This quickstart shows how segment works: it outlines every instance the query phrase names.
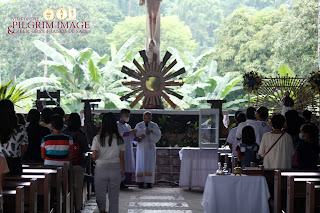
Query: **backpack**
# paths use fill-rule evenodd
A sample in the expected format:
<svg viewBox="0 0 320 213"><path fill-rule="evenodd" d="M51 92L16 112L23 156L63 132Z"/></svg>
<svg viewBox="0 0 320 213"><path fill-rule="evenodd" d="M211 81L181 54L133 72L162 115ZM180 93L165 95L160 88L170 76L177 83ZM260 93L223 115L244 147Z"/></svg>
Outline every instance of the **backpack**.
<svg viewBox="0 0 320 213"><path fill-rule="evenodd" d="M259 148L258 144L255 143L251 145L247 145L242 143L240 145L240 149L242 156L244 156L245 157L241 159L242 166L243 168L248 167L250 167L250 164L251 162L258 163L257 158L257 153Z"/></svg>
<svg viewBox="0 0 320 213"><path fill-rule="evenodd" d="M72 164L75 165L82 165L83 158L83 154L80 144L79 139L78 141L76 136L77 135L73 136L73 147Z"/></svg>

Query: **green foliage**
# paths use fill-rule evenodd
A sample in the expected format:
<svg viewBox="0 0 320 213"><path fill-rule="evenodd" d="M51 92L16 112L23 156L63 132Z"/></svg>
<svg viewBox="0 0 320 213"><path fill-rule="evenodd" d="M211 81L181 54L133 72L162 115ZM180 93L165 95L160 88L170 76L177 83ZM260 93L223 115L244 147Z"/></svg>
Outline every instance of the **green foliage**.
<svg viewBox="0 0 320 213"><path fill-rule="evenodd" d="M223 10L220 6L220 0L177 0L175 6L171 9L170 13L173 14L178 15L180 20L185 22L186 25L190 27L192 34L193 38L200 44L198 50L204 50L208 48L213 47L215 39L214 32L220 24L223 16Z"/></svg>
<svg viewBox="0 0 320 213"><path fill-rule="evenodd" d="M192 37L189 27L185 26L176 16L161 17L161 55L163 56L166 51L170 46L174 47L181 52L186 51L194 51L196 47L196 44ZM118 46L122 46L126 40L130 38L133 34L137 36L137 41L132 47L132 51L135 53L145 48L145 39L146 19L144 15L139 17L127 17L124 21L117 24L114 28L113 32L109 35L107 39L108 43L112 43Z"/></svg>
<svg viewBox="0 0 320 213"><path fill-rule="evenodd" d="M62 107L68 112L80 111L83 107L80 100L86 98L99 98L103 100L100 107L107 108L126 108L129 103L120 101L120 96L131 90L122 86L120 69L123 63L131 53L127 50L135 41L137 37L133 36L113 55L111 62L109 56L107 55L100 57L98 53L89 48L84 49L79 51L74 49L67 49L59 43L52 37L52 45L50 46L39 40L34 40L34 45L47 56L52 60L43 61L38 65L45 65L55 70L53 76L58 75L59 86L62 86Z"/></svg>
<svg viewBox="0 0 320 213"><path fill-rule="evenodd" d="M207 51L195 59L190 53L186 52L185 55L187 55L188 60L186 64L178 58L180 58L179 52L175 48L170 47L169 49L170 51L178 62L174 70L177 70L181 67L185 67L186 73L182 75L185 82L183 86L175 90L184 97L182 100L180 100L173 96L169 95L175 103L177 103L179 107L183 109L196 108L202 108L210 106L206 102L206 100L211 98L218 99L224 99L229 94L233 92L241 89L241 87L235 85L242 80L238 73L228 73L224 76L219 76L216 71L217 67L216 62L208 59L213 56L213 51Z"/></svg>
<svg viewBox="0 0 320 213"><path fill-rule="evenodd" d="M22 89L21 86L19 88L14 82L12 85L13 80L11 80L6 83L7 84L1 85L0 86L0 100L7 99L11 100L14 104L15 104L20 101L29 97L30 95L27 89Z"/></svg>
<svg viewBox="0 0 320 213"><path fill-rule="evenodd" d="M283 65L278 68L279 76L282 77L296 77L295 73L294 73L288 65Z"/></svg>
<svg viewBox="0 0 320 213"><path fill-rule="evenodd" d="M276 43L275 44L275 65L279 66L283 64L288 64L294 70L297 75L302 76L306 76L317 67L318 61L317 51L318 49L318 15L319 9L317 0L296 0L293 5L292 10L279 24L279 30L280 34Z"/></svg>
<svg viewBox="0 0 320 213"><path fill-rule="evenodd" d="M274 44L278 37L277 25L288 11L283 7L279 10L269 9L258 11L249 11L246 9L241 9L237 10L228 18L224 21L219 30L218 37L219 41L217 47L214 59L218 60L218 72L223 73L234 71L239 71L241 74L251 70L255 70L264 73L272 73L274 69Z"/></svg>
<svg viewBox="0 0 320 213"><path fill-rule="evenodd" d="M129 103L119 101L119 96L131 90L122 86L121 81L124 76L120 71L123 65L133 68L132 62L133 58L141 62L138 51L145 48L145 6L140 7L137 0L99 0L95 1L85 0L32 0L13 0L0 3L0 10L5 12L0 14L0 44L0 76L2 81L7 82L16 77L18 83L17 88L26 89L33 95L36 89L54 90L59 87L63 92L63 103L69 112L82 109L81 98L104 97L100 106L104 108L126 107ZM183 100L171 98L184 109L207 107L205 100L212 95L223 97L229 101L223 106L233 108L241 105L245 94L239 89L237 76L251 70L258 71L266 76L284 75L293 76L305 76L317 65L318 11L318 0L295 0L293 5L293 0L166 0L161 2L161 36L162 56L168 49L178 61L173 71L185 66L187 71L183 76L185 85L176 90L184 96ZM77 20L90 21L91 34L55 34L53 39L44 34L23 34L7 35L7 27L11 25L13 17L41 17L42 9L56 6L77 9ZM48 66L48 78L40 77L45 75L44 66ZM43 60L45 54L49 60ZM42 60L41 66L35 66Z"/></svg>
<svg viewBox="0 0 320 213"><path fill-rule="evenodd" d="M124 16L120 10L113 3L100 0L95 1L85 0L52 0L48 1L42 0L13 0L0 3L0 11L5 11L0 14L0 25L3 26L0 30L0 74L3 81L8 81L16 76L19 82L29 78L43 76L43 67L37 65L43 58L43 54L37 50L32 41L37 40L41 40L45 42L47 35L43 34L20 34L8 35L7 29L12 23L14 17L39 17L42 22L42 11L46 8L51 7L57 9L56 7L77 8L77 20L82 21L90 21L90 27L92 32L86 35L82 34L55 34L56 39L67 48L72 49L78 49L91 48L95 50L98 54L103 55L107 53L109 46L106 41L107 35L112 32L114 25L120 21L124 20ZM53 69L49 69L49 76Z"/></svg>

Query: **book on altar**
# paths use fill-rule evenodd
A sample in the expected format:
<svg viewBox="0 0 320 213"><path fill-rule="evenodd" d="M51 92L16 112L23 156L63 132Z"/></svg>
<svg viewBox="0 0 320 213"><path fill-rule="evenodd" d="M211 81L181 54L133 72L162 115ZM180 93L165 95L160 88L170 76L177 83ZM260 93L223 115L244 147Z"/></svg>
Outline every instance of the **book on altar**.
<svg viewBox="0 0 320 213"><path fill-rule="evenodd" d="M146 129L142 129L138 128L140 129L135 129L137 130L136 135L138 137L139 137L144 134L145 136L146 134Z"/></svg>

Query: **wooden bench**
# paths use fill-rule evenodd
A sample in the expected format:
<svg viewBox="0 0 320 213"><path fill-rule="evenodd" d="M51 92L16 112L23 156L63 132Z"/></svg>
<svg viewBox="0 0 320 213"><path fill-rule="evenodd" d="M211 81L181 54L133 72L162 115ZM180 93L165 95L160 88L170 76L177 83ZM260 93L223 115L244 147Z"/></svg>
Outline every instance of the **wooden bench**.
<svg viewBox="0 0 320 213"><path fill-rule="evenodd" d="M52 211L50 199L51 197L51 187L52 189L51 182L51 174L38 175L34 175L28 174L30 175L12 176L6 177L4 178L4 182L8 181L25 182L30 182L31 179L37 179L37 192L38 200L43 200L43 202L41 203L37 202L37 210L43 211L44 213L48 213Z"/></svg>
<svg viewBox="0 0 320 213"><path fill-rule="evenodd" d="M313 182L307 182L306 187L306 208L305 212L307 213L311 213L320 212L320 185L315 185L315 183Z"/></svg>
<svg viewBox="0 0 320 213"><path fill-rule="evenodd" d="M318 171L302 171L296 170L298 171L292 170L284 170L286 171L275 170L274 173L274 184L273 182L274 188L274 198L273 196L274 202L274 212L277 213L281 213L282 209L281 204L285 204L286 196L287 192L287 177L290 176L304 178L320 178L320 172Z"/></svg>
<svg viewBox="0 0 320 213"><path fill-rule="evenodd" d="M260 165L259 167L247 167L244 169L242 171L243 174L254 176L264 176L264 166Z"/></svg>
<svg viewBox="0 0 320 213"><path fill-rule="evenodd" d="M24 213L24 186L19 186L15 188L17 189L11 190L3 190L2 192L4 203L3 208L5 213L7 212L10 213L16 212L17 213Z"/></svg>
<svg viewBox="0 0 320 213"><path fill-rule="evenodd" d="M309 181L315 182L319 184L320 182L320 176L317 178L313 177L307 178L296 177L292 176L288 176L287 179L287 199L286 212L291 213L304 211L305 209L305 205L304 207L306 195L306 183ZM295 209L295 201L298 197L302 202L301 201L302 206L301 205L297 208L296 206L296 212Z"/></svg>
<svg viewBox="0 0 320 213"><path fill-rule="evenodd" d="M0 196L0 213L3 213L3 197L1 193Z"/></svg>
<svg viewBox="0 0 320 213"><path fill-rule="evenodd" d="M29 170L33 170L37 173L42 173L46 171L57 170L59 174L56 175L58 176L54 176L56 179L56 183L54 183L54 186L57 186L59 183L59 191L57 191L57 196L58 194L57 200L57 204L58 212L73 212L73 205L70 204L73 203L73 192L72 179L73 173L72 175L71 168L69 171L67 163L66 165L65 163L63 167L50 166L38 165L25 164L27 165L23 165L23 171L29 172L33 172Z"/></svg>
<svg viewBox="0 0 320 213"><path fill-rule="evenodd" d="M19 186L24 186L24 207L27 212L33 213L37 213L37 179L32 179L29 181L20 181L10 180L6 179L3 183L3 189L7 190L11 190L14 189Z"/></svg>
<svg viewBox="0 0 320 213"><path fill-rule="evenodd" d="M52 168L44 168L38 167L34 168L31 167L27 168L23 168L23 174L28 175L38 175L51 174L51 179L50 183L52 188L51 193L51 200L55 202L55 206L51 206L55 209L55 212L60 213L62 213L62 204L63 206L62 191L62 167Z"/></svg>

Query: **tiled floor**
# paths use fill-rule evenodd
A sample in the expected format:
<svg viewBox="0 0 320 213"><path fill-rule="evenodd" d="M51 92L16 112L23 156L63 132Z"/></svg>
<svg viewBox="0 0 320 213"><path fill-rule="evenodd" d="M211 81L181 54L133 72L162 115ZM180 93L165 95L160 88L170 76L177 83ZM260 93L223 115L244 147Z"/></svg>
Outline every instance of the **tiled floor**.
<svg viewBox="0 0 320 213"><path fill-rule="evenodd" d="M204 211L201 205L202 191L194 190L190 191L186 189L176 188L169 188L155 187L151 189L141 189L135 187L120 191L120 200L119 205L120 213L200 213ZM86 203L85 210L82 211L82 213L98 213L97 207L95 201L95 197Z"/></svg>

